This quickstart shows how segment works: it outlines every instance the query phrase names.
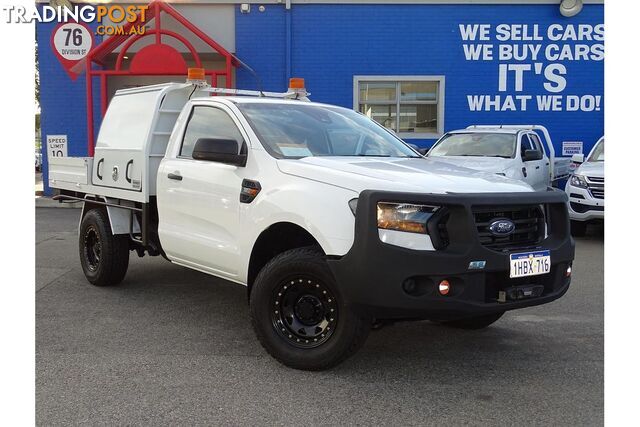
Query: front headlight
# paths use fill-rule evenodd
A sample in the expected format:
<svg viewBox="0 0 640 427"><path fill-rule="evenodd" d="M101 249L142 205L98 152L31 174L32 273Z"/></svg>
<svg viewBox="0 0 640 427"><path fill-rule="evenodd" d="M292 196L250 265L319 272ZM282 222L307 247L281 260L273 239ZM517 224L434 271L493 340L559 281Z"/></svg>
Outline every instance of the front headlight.
<svg viewBox="0 0 640 427"><path fill-rule="evenodd" d="M575 187L581 188L585 188L589 187L584 176L580 175L575 175L575 174L571 176L570 180L570 184Z"/></svg>
<svg viewBox="0 0 640 427"><path fill-rule="evenodd" d="M438 207L432 206L407 203L401 203L379 202L377 205L377 224L379 229L383 229L394 230L413 233L427 234L427 220L437 211Z"/></svg>

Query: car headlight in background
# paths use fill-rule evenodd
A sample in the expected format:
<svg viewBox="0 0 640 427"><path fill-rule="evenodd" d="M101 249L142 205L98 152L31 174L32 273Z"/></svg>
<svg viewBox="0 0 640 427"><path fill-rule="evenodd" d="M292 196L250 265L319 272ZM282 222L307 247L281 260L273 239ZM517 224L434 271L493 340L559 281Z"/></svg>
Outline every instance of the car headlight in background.
<svg viewBox="0 0 640 427"><path fill-rule="evenodd" d="M377 224L379 229L383 229L414 233L427 234L427 220L437 211L438 207L433 206L405 203L378 202L377 207Z"/></svg>
<svg viewBox="0 0 640 427"><path fill-rule="evenodd" d="M575 174L571 176L570 180L570 184L575 187L582 188L587 188L588 186L584 176L580 175L575 175Z"/></svg>

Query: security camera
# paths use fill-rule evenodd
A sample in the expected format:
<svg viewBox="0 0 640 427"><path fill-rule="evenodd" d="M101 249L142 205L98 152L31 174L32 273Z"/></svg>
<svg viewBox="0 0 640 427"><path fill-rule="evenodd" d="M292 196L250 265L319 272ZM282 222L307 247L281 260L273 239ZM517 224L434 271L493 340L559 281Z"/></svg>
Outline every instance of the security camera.
<svg viewBox="0 0 640 427"><path fill-rule="evenodd" d="M567 17L571 17L577 15L583 9L583 4L582 0L562 0L560 6L560 12L563 16Z"/></svg>

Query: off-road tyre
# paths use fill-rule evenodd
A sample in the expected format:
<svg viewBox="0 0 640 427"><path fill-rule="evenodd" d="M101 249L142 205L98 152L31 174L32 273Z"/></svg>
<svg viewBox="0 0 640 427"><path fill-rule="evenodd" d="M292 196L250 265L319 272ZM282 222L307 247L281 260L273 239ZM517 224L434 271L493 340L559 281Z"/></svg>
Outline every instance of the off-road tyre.
<svg viewBox="0 0 640 427"><path fill-rule="evenodd" d="M125 235L113 235L106 211L100 208L96 208L88 211L82 218L79 235L79 254L83 271L88 281L95 286L111 286L119 284L125 277L129 262L129 237Z"/></svg>
<svg viewBox="0 0 640 427"><path fill-rule="evenodd" d="M314 371L324 370L335 366L354 354L365 342L371 327L371 317L357 313L344 299L339 287L322 253L315 248L300 248L286 251L276 256L265 265L259 273L251 290L249 301L251 319L254 330L261 344L268 353L282 364L295 369Z"/></svg>

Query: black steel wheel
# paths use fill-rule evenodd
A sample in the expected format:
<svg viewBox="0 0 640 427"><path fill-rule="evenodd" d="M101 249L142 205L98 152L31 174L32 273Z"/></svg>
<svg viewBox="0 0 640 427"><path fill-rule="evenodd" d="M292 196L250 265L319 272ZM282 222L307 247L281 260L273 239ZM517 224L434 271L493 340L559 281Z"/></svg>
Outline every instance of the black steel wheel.
<svg viewBox="0 0 640 427"><path fill-rule="evenodd" d="M124 278L128 269L129 257L129 240L127 235L113 235L106 211L102 209L92 209L85 213L81 221L79 237L79 255L84 274L89 282L97 286L107 286L119 284Z"/></svg>
<svg viewBox="0 0 640 427"><path fill-rule="evenodd" d="M102 248L102 244L99 233L93 224L88 226L84 234L83 250L84 260L89 270L94 271L98 270Z"/></svg>
<svg viewBox="0 0 640 427"><path fill-rule="evenodd" d="M312 348L321 345L331 337L334 332L338 320L339 310L336 298L328 287L318 280L308 277L292 277L292 278L281 283L274 291L272 300L273 304L272 322L279 334L293 346L301 348Z"/></svg>
<svg viewBox="0 0 640 427"><path fill-rule="evenodd" d="M366 315L356 312L344 299L322 253L315 248L302 248L286 251L276 256L260 271L251 289L250 298L250 309L252 324L259 340L268 353L283 364L293 368L305 370L321 370L330 368L340 363L358 350L364 343L371 327L371 319Z"/></svg>

